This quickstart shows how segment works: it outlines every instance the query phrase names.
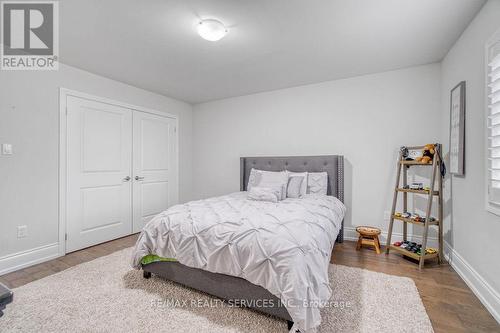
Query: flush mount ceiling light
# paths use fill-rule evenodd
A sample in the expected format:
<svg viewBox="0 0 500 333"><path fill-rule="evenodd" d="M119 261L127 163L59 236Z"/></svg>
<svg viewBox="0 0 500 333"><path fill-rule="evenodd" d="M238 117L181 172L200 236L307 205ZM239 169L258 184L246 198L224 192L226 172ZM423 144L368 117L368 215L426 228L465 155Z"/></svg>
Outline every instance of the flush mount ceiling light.
<svg viewBox="0 0 500 333"><path fill-rule="evenodd" d="M222 22L214 19L207 19L199 22L197 29L199 35L204 39L210 41L217 41L221 39L225 36L228 31Z"/></svg>

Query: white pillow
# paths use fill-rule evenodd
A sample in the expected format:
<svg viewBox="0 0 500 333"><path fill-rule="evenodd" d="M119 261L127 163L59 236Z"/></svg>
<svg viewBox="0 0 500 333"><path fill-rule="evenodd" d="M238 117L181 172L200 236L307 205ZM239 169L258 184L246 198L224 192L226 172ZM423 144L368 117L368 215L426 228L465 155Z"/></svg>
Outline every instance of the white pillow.
<svg viewBox="0 0 500 333"><path fill-rule="evenodd" d="M309 173L308 176L307 193L314 194L322 194L327 195L328 177L327 172L317 172L315 173Z"/></svg>
<svg viewBox="0 0 500 333"><path fill-rule="evenodd" d="M296 176L294 177L292 176L288 178L287 193L287 198L300 198L301 196L300 191L303 183L305 179L305 177Z"/></svg>
<svg viewBox="0 0 500 333"><path fill-rule="evenodd" d="M293 177L303 177L303 179L300 190L300 197L304 196L307 192L308 180L308 172L292 172L288 171L287 174L288 174L288 178Z"/></svg>
<svg viewBox="0 0 500 333"><path fill-rule="evenodd" d="M282 200L286 198L286 194L288 179L288 175L286 171L276 172L252 169L250 173L247 189L249 191L254 187L259 186L257 187L276 188L276 187L280 188L281 193L279 199Z"/></svg>
<svg viewBox="0 0 500 333"><path fill-rule="evenodd" d="M281 198L281 192L275 189L262 187L254 186L248 192L247 198L250 200L261 201L265 201L270 202L277 203L280 198Z"/></svg>

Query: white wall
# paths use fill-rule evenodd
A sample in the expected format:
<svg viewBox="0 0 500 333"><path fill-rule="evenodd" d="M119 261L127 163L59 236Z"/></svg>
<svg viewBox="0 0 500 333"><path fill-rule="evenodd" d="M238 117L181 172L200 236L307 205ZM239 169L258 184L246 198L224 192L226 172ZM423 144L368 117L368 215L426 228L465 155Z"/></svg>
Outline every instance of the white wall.
<svg viewBox="0 0 500 333"><path fill-rule="evenodd" d="M483 8L444 59L442 65L442 141L446 143L446 150L448 150L449 134L449 101L451 89L461 81L466 80L466 146L465 177L448 177L446 183L446 210L445 239L453 249L452 260L454 255L454 266L479 294L485 304L500 322L500 268L499 253L500 217L485 211L485 170L486 166L485 143L486 124L485 113L485 43L500 27L500 0L490 0Z"/></svg>
<svg viewBox="0 0 500 333"><path fill-rule="evenodd" d="M397 153L400 146L437 142L440 138L440 113L441 101L440 64L432 64L424 66L328 82L221 100L195 105L193 116L193 180L194 196L200 198L218 195L239 190L239 156L342 154L346 159L346 200L348 212L345 222L348 236L355 236L351 226L366 224L378 226L385 231L388 227L388 221L383 221L384 210L389 210L392 202Z"/></svg>
<svg viewBox="0 0 500 333"><path fill-rule="evenodd" d="M58 240L58 169L59 121L59 88L63 87L136 105L167 112L179 116L180 184L180 201L186 201L191 197L192 129L192 106L188 104L105 78L69 66L61 65L59 71L0 71L0 143L13 143L14 152L12 156L0 156L0 272L7 267L12 268L14 264L21 263L54 255L54 246ZM28 225L28 238L17 239L17 225ZM12 258L12 255L27 251L23 255Z"/></svg>

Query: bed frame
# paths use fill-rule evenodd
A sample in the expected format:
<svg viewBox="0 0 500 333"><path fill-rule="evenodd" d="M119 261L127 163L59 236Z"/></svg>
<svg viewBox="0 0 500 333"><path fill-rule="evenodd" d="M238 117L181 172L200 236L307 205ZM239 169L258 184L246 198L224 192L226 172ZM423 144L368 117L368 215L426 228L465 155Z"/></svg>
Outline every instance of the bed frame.
<svg viewBox="0 0 500 333"><path fill-rule="evenodd" d="M155 262L142 266L144 278L150 278L152 273L167 279L225 300L244 302L248 304L256 304L254 300L269 300L266 305L274 304L274 307L249 307L255 310L287 320L289 330L293 325L292 319L287 311L278 298L262 287L255 285L242 278L211 272L189 267L176 262ZM240 190L245 192L251 168L270 171L277 171L288 170L294 172L328 172L328 187L327 194L337 197L340 201L344 202L344 166L343 155L326 155L324 156L263 157L241 157L240 162ZM343 220L342 226L336 242L343 242Z"/></svg>

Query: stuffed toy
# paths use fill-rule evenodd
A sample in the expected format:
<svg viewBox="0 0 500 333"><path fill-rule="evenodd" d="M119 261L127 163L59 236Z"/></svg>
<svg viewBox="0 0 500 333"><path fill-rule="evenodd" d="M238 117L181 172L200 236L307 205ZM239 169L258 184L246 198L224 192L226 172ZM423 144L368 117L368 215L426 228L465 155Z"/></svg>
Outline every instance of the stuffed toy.
<svg viewBox="0 0 500 333"><path fill-rule="evenodd" d="M426 144L423 149L422 152L422 156L415 159L415 161L422 163L432 163L435 152L435 145L433 144Z"/></svg>

